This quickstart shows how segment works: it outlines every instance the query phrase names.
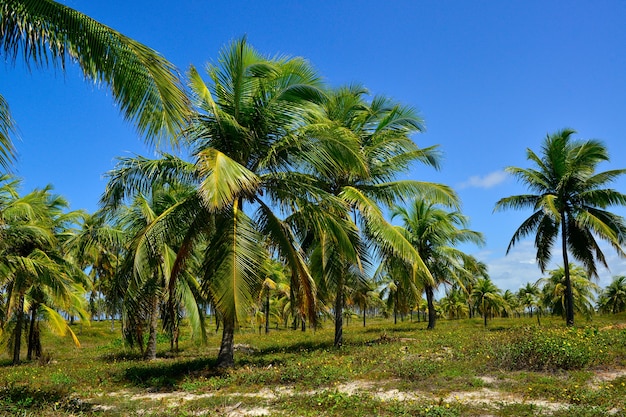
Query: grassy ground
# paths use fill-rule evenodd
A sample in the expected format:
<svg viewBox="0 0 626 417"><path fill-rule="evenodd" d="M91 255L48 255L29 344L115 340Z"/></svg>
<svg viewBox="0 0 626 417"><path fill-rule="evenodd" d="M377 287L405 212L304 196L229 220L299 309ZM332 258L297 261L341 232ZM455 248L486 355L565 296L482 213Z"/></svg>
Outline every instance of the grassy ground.
<svg viewBox="0 0 626 417"><path fill-rule="evenodd" d="M406 321L394 325L387 320L372 320L365 328L357 321L351 322L344 331L345 345L339 350L332 348L333 326L329 320L317 331L272 330L269 335L260 335L252 329L242 329L237 335L236 369L224 372L216 371L214 364L220 337L211 334L208 346L201 346L187 335L183 335L178 355L170 355L167 337L160 337L159 360L148 362L140 360L137 353L124 348L118 330L112 333L108 322L75 328L83 347L75 349L69 340L46 335L43 348L50 354L48 363L32 362L13 367L5 353L0 361L0 415L43 416L87 415L108 416L189 416L196 415L229 416L263 415L274 416L583 416L626 415L626 315L611 317L596 317L592 322L579 321L576 328L566 329L561 319L543 319L539 328L534 319L495 319L486 330L480 320L439 320L436 331L426 331L424 323Z"/></svg>

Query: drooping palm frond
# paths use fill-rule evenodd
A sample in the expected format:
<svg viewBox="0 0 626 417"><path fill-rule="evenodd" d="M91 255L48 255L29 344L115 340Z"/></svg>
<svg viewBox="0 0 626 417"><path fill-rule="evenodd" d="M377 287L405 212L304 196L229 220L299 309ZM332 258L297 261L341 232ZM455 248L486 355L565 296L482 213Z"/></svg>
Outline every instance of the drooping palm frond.
<svg viewBox="0 0 626 417"><path fill-rule="evenodd" d="M155 51L137 41L133 40L81 13L62 4L49 0L7 0L0 3L0 53L13 62L21 55L26 64L38 66L57 65L64 69L69 60L78 63L85 76L97 83L103 82L109 85L124 117L135 124L140 132L150 139L157 139L166 135L170 138L175 137L189 116L189 105L175 67Z"/></svg>
<svg viewBox="0 0 626 417"><path fill-rule="evenodd" d="M0 167L6 170L10 170L10 167L15 157L15 151L12 138L16 135L16 127L15 122L12 118L8 104L2 95L0 95Z"/></svg>
<svg viewBox="0 0 626 417"><path fill-rule="evenodd" d="M256 294L262 282L259 272L267 255L260 244L261 236L255 229L251 220L241 210L234 210L221 218L217 225L216 236L207 247L203 269L206 270L203 283L205 292L210 295L213 305L225 316L234 318L236 322L243 322L246 316L248 307L254 303Z"/></svg>

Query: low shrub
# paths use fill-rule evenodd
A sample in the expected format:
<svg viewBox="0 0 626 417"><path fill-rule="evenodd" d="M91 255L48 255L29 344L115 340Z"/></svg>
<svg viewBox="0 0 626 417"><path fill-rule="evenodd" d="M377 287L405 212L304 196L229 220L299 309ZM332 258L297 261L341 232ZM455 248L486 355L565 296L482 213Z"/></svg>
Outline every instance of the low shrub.
<svg viewBox="0 0 626 417"><path fill-rule="evenodd" d="M510 334L508 340L495 348L496 361L499 366L509 370L523 370L540 371L569 370L584 369L594 364L601 363L606 355L606 347L602 336L596 331L588 329L540 329L532 327L515 330L516 332Z"/></svg>

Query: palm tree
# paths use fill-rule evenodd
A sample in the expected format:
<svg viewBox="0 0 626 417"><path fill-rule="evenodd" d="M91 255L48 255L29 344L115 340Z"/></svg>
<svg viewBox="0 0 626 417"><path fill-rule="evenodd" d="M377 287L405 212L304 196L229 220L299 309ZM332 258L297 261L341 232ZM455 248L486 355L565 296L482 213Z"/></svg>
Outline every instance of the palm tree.
<svg viewBox="0 0 626 417"><path fill-rule="evenodd" d="M329 229L321 231L313 240L325 256L316 257L324 267L315 268L319 280L334 288L335 346L341 346L343 339L343 310L346 283L344 278L363 270L370 262L365 247L369 247L378 255L396 255L420 269L425 270L424 264L415 250L401 233L385 220L381 206L390 206L418 194L431 196L445 202L455 201L455 194L446 186L410 180L396 180L399 174L406 171L413 162L421 162L437 168L439 155L435 147L419 148L411 139L411 135L423 131L423 122L414 109L396 103L386 97L376 96L367 102L367 90L356 84L329 92L328 97L319 108L318 112L312 113L310 122L303 131L311 141L311 149L322 149L326 155L337 155L327 160L317 160L309 164L327 192L341 200L349 210L332 213L335 217L352 224L343 225L348 228L347 234L333 236Z"/></svg>
<svg viewBox="0 0 626 417"><path fill-rule="evenodd" d="M467 304L466 295L463 291L457 288L453 287L446 294L446 296L439 300L439 304L442 311L447 315L449 319L458 319L462 317L466 317L469 312L469 309Z"/></svg>
<svg viewBox="0 0 626 417"><path fill-rule="evenodd" d="M266 58L249 46L244 38L233 42L221 51L217 65L208 65L207 72L211 82L208 86L193 67L189 75L196 102L196 112L185 135L194 164L168 154L156 161L139 158L122 159L111 176L103 202L115 206L126 198L148 189L154 183L185 183L194 185L196 192L159 217L156 222L165 234L180 234L181 242L172 270L171 283L182 272L189 257L200 245L202 249L202 289L220 315L223 324L218 366L233 366L234 344L233 340L236 324L242 321L255 301L263 281L262 266L269 256L268 249L289 267L292 291L302 294L302 308L312 320L315 316L315 288L292 226L281 217L296 209L302 210L320 200L321 190L315 187L315 179L310 175L296 172L297 162L293 158L301 151L293 132L304 124L303 113L312 100L321 98L320 81L307 62L299 58Z"/></svg>
<svg viewBox="0 0 626 417"><path fill-rule="evenodd" d="M570 280L573 297L573 307L574 311L582 314L586 317L590 317L594 313L593 304L595 299L594 294L599 288L596 284L590 281L586 272L583 268L576 265L570 265L569 268L560 267L550 271L548 276L538 280L537 284L541 289L541 297L543 306L547 308L555 315L559 315L566 317L567 312L566 279L565 271L568 270L570 274Z"/></svg>
<svg viewBox="0 0 626 417"><path fill-rule="evenodd" d="M7 59L15 62L18 57L23 57L27 66L45 67L51 64L64 70L68 62L74 62L79 65L85 77L97 83L103 82L109 85L114 99L119 105L124 118L136 124L139 132L151 138L166 134L171 135L181 128L189 112L188 100L183 90L175 67L154 50L77 11L57 2L49 0L8 0L0 2L0 50ZM6 132L6 122L0 131ZM0 123L7 120L0 117Z"/></svg>
<svg viewBox="0 0 626 417"><path fill-rule="evenodd" d="M426 199L415 199L408 208L396 206L393 211L392 217L400 217L403 223L403 232L419 254L426 266L428 274L423 271L418 271L413 275L406 273L400 275L420 283L421 288L425 291L428 304L428 329L435 329L436 313L434 306L434 294L436 289L441 283L462 282L461 276L470 272L463 268L475 259L453 246L460 243L472 243L480 245L485 241L482 234L467 228L468 218L458 211L448 211L437 204Z"/></svg>
<svg viewBox="0 0 626 417"><path fill-rule="evenodd" d="M484 326L487 327L487 321L488 317L494 310L498 310L505 307L506 303L502 296L502 292L488 277L478 279L473 291L473 296L480 311L483 316L484 322Z"/></svg>
<svg viewBox="0 0 626 417"><path fill-rule="evenodd" d="M596 236L610 243L620 256L626 255L621 247L626 235L626 225L623 218L605 210L610 206L626 204L626 195L605 187L626 171L622 169L596 173L597 164L610 159L606 147L597 140L578 141L573 139L574 130L564 129L546 137L542 149L541 157L528 148L526 157L535 164L535 168L508 167L507 171L527 185L535 194L518 195L500 199L494 210L531 208L535 211L515 232L507 249L507 254L520 239L534 233L539 267L543 273L551 259L552 250L560 231L565 280L565 298L566 322L568 326L574 325L574 307L572 287L570 277L568 253L583 264L590 276L597 276L596 261L608 267L605 257L596 240Z"/></svg>
<svg viewBox="0 0 626 417"><path fill-rule="evenodd" d="M88 271L91 289L89 297L89 307L92 319L103 312L111 318L112 332L114 327L114 318L119 311L121 303L121 292L115 285L115 276L119 263L125 238L122 230L113 226L101 211L93 214L81 213L78 229L68 239L67 246L76 264L83 270Z"/></svg>
<svg viewBox="0 0 626 417"><path fill-rule="evenodd" d="M601 311L616 314L626 310L626 276L615 276L612 281L602 292L600 296L599 306Z"/></svg>
<svg viewBox="0 0 626 417"><path fill-rule="evenodd" d="M0 322L4 334L11 338L8 346L12 348L13 364L19 364L23 331L28 327L28 359L42 355L39 327L39 320L44 318L54 331L63 335L69 332L77 345L78 340L58 311L64 311L73 316L78 314L84 322L89 319L83 305L85 289L88 285L86 277L67 257L63 246L67 236L68 227L76 218L76 212L63 213L67 206L67 202L59 196L51 194L50 188L36 190L22 197L3 186L0 210L3 224L0 241L0 285L7 296ZM26 310L30 315L30 320L26 322ZM4 184L12 186L18 184L9 182Z"/></svg>
<svg viewBox="0 0 626 417"><path fill-rule="evenodd" d="M527 282L526 285L519 289L517 293L517 297L519 301L519 303L523 308L528 309L529 316L532 318L534 307L537 318L538 325L540 325L541 303L540 297L541 293L539 288L536 283L534 284Z"/></svg>

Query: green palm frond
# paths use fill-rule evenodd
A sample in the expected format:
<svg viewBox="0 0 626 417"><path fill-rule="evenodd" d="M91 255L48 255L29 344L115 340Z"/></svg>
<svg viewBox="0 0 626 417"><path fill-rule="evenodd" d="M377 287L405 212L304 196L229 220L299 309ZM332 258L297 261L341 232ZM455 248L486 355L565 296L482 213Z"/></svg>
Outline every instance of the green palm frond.
<svg viewBox="0 0 626 417"><path fill-rule="evenodd" d="M259 185L260 181L257 175L216 149L211 148L203 151L198 155L198 169L199 173L203 178L200 188L203 197L207 206L211 210L218 210L232 203L233 200L251 194L255 193Z"/></svg>
<svg viewBox="0 0 626 417"><path fill-rule="evenodd" d="M15 159L15 151L12 139L12 137L16 135L16 125L11 115L8 103L6 101L2 95L0 95L0 166L5 170L9 170L11 165Z"/></svg>
<svg viewBox="0 0 626 417"><path fill-rule="evenodd" d="M250 219L241 211L235 210L233 214L223 218L217 223L218 227L216 237L207 248L205 255L205 268L204 289L209 294L214 305L223 314L228 317L232 317L239 322L243 322L249 307L254 303L256 294L260 287L262 279L259 273L267 256L261 245L261 236L256 232Z"/></svg>
<svg viewBox="0 0 626 417"><path fill-rule="evenodd" d="M116 209L127 199L138 193L149 194L155 184L172 184L177 185L197 182L194 164L188 162L173 155L162 153L160 159L149 159L139 156L128 158L120 158L115 168L106 174L109 180L100 202L102 206L108 209Z"/></svg>
<svg viewBox="0 0 626 417"><path fill-rule="evenodd" d="M124 117L135 124L140 132L152 139L165 136L174 137L189 116L189 104L181 84L176 68L155 51L139 43L71 8L51 0L7 0L2 3L0 10L0 50L10 60L15 61L20 54L28 65L33 64L37 66L58 65L63 69L71 61L78 63L85 76L97 83L103 82L109 85Z"/></svg>

